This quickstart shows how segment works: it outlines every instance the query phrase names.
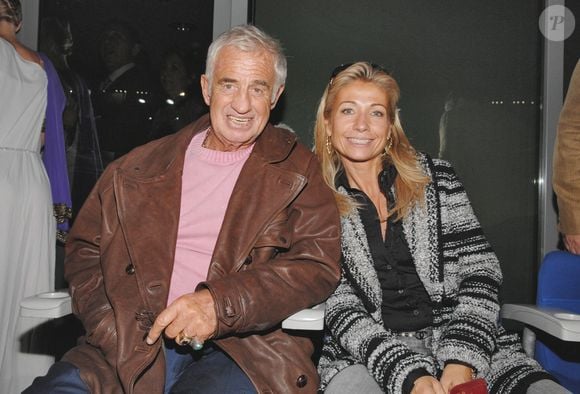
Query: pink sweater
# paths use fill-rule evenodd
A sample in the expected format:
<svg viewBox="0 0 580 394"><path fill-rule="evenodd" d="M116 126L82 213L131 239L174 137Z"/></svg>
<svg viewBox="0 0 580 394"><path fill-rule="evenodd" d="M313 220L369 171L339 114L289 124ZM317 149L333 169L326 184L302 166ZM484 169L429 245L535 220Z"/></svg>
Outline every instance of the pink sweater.
<svg viewBox="0 0 580 394"><path fill-rule="evenodd" d="M182 180L181 207L175 257L168 299L168 305L181 295L192 292L198 284L206 279L211 258L233 188L243 166L254 146L232 152L223 152L206 149L201 146L206 136L207 132L199 133L192 139L185 156Z"/></svg>

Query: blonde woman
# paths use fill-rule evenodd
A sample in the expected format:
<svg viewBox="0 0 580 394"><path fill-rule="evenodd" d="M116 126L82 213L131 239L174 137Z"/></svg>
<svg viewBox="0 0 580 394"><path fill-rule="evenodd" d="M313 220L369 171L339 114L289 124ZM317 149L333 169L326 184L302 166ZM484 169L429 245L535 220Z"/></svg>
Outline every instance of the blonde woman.
<svg viewBox="0 0 580 394"><path fill-rule="evenodd" d="M378 66L363 62L340 66L333 72L319 105L315 128L315 150L322 164L325 181L334 190L342 218L342 278L339 286L327 302L326 322L328 329L319 366L322 389L329 393L448 393L453 386L483 377L489 391L494 393L535 392L566 393L540 366L521 351L518 337L507 333L497 322L499 310L498 293L502 278L499 263L473 212L463 187L449 164L418 152L411 146L401 126L397 111L399 88L395 80Z"/></svg>

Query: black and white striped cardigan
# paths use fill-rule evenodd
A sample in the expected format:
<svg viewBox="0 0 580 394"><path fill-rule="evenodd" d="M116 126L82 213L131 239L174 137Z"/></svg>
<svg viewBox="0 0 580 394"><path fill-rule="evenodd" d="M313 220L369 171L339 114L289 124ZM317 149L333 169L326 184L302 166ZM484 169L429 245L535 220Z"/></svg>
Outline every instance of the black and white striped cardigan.
<svg viewBox="0 0 580 394"><path fill-rule="evenodd" d="M381 314L382 293L361 219L356 213L342 219L343 274L339 286L327 301L325 319L328 330L319 364L322 391L336 373L349 365L363 364L386 393L401 393L404 380L412 370L423 368L435 375L439 374L447 360L460 361L473 366L479 376L486 379L490 393L522 393L531 382L549 377L535 361L524 354L517 335L507 333L499 324L499 308L498 293L502 278L499 263L474 214L464 189L449 163L420 154L418 159L431 181L425 189L425 204L417 204L403 220L403 230L416 266L416 270L433 304L433 356L425 356L412 352L383 325Z"/></svg>

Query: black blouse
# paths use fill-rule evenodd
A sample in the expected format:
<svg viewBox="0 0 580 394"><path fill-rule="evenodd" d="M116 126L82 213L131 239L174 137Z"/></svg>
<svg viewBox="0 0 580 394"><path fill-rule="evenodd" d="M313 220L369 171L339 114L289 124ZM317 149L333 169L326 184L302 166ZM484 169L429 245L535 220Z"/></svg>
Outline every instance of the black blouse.
<svg viewBox="0 0 580 394"><path fill-rule="evenodd" d="M346 176L343 172L338 174L337 185L343 186L347 191L361 206L359 213L366 233L369 246L383 294L382 305L382 316L385 328L397 331L415 331L432 325L433 321L431 300L418 276L403 230L402 221L395 221L392 216L387 219L387 230L383 241L379 217L376 209L370 198L362 191L350 187ZM397 171L393 165L385 164L385 169L379 174L378 181L382 192L386 197L389 210L394 207L395 199L391 188L397 175Z"/></svg>

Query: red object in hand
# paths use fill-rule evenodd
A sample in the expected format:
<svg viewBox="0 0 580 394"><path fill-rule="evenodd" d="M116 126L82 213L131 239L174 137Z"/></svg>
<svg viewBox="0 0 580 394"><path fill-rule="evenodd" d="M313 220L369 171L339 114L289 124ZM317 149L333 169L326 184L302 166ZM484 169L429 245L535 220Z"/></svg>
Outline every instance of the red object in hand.
<svg viewBox="0 0 580 394"><path fill-rule="evenodd" d="M488 394L487 386L485 380L480 378L474 380L454 386L450 391L450 394Z"/></svg>

